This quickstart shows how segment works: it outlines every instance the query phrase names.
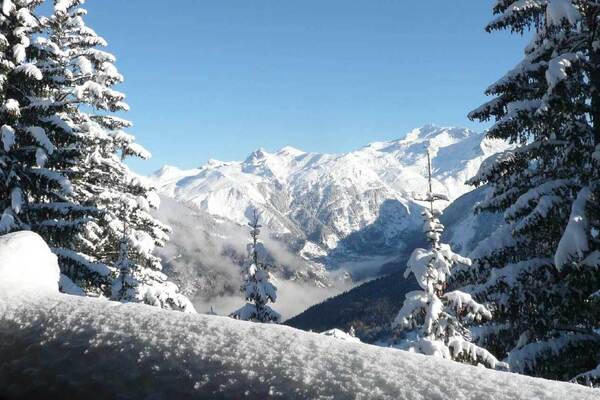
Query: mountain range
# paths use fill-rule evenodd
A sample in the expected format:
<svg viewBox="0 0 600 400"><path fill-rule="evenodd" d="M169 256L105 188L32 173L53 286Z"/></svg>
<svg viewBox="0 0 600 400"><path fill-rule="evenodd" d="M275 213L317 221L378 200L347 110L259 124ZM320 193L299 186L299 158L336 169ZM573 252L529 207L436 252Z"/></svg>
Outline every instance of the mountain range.
<svg viewBox="0 0 600 400"><path fill-rule="evenodd" d="M424 205L416 199L427 190L427 154L429 150L433 166L432 190L447 196L450 201L437 207L443 208L472 189L464 183L475 174L484 159L509 147L504 142L485 138L483 134L466 129L428 125L409 132L402 140L372 143L358 150L341 154L311 153L288 147L273 153L260 149L253 152L242 162L225 162L211 160L199 168L186 171L167 165L151 177L164 199L159 216L174 227L172 239L161 255L170 273L191 297L209 303L211 299L227 296L238 299L239 266L245 257L248 218L255 208L259 211L264 226L263 239L269 252L263 256L277 266L280 285L295 284L304 295L308 287L323 291L318 295L307 295L306 301L293 302L298 307L287 312L289 316L303 307L350 287L353 283L399 270L398 260L404 259L415 246L422 244L420 213ZM470 208L461 207L454 217L454 224L464 224L451 233L459 238L465 232L461 246L471 246L477 234L469 228Z"/></svg>

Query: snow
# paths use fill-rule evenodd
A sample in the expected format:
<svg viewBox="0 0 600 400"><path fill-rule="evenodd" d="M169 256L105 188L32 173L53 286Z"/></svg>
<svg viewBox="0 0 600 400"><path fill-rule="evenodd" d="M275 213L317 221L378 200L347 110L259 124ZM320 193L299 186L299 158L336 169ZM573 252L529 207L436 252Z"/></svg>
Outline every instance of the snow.
<svg viewBox="0 0 600 400"><path fill-rule="evenodd" d="M42 146L47 153L51 155L54 151L56 149L46 134L45 130L40 127L35 126L27 128L28 133Z"/></svg>
<svg viewBox="0 0 600 400"><path fill-rule="evenodd" d="M509 354L506 361L510 364L512 370L516 372L522 372L533 370L541 354L557 356L564 353L566 347L571 345L576 346L591 346L596 343L595 338L587 334L569 333L541 341L531 342L512 350Z"/></svg>
<svg viewBox="0 0 600 400"><path fill-rule="evenodd" d="M440 249L436 252L426 249L418 248L413 251L407 265L404 275L406 277L413 273L418 283L424 290L435 282L441 281L445 281L450 274L450 266L449 261L453 263L457 263L469 266L471 265L471 260L460 256L460 255L453 253L449 245L445 244L440 244Z"/></svg>
<svg viewBox="0 0 600 400"><path fill-rule="evenodd" d="M20 213L24 202L22 190L18 187L16 187L12 189L10 199L11 197L11 206L13 210L16 214Z"/></svg>
<svg viewBox="0 0 600 400"><path fill-rule="evenodd" d="M546 11L546 20L548 25L554 25L559 26L565 21L572 25L581 19L581 15L578 11L573 4L572 0L548 0Z"/></svg>
<svg viewBox="0 0 600 400"><path fill-rule="evenodd" d="M7 125L3 125L0 129L1 129L1 134L3 145L5 152L9 152L11 150L15 143L15 132L13 128Z"/></svg>
<svg viewBox="0 0 600 400"><path fill-rule="evenodd" d="M3 107L3 111L4 110L8 113L17 116L21 115L20 114L20 105L18 101L14 99L7 99Z"/></svg>
<svg viewBox="0 0 600 400"><path fill-rule="evenodd" d="M69 7L70 7L74 4L74 0L57 0L54 5L54 9L57 14L61 14L67 13Z"/></svg>
<svg viewBox="0 0 600 400"><path fill-rule="evenodd" d="M361 343L360 339L345 332L339 329L335 328L334 329L328 330L321 333L321 335L335 338L336 339L348 342L357 343Z"/></svg>
<svg viewBox="0 0 600 400"><path fill-rule="evenodd" d="M57 292L60 274L57 259L41 237L33 232L21 231L0 236L0 292L12 292L16 290L34 290L38 292Z"/></svg>
<svg viewBox="0 0 600 400"><path fill-rule="evenodd" d="M25 7L21 7L17 12L17 17L21 23L28 27L34 27L38 26L38 19L32 15L30 11Z"/></svg>
<svg viewBox="0 0 600 400"><path fill-rule="evenodd" d="M3 0L2 5L2 12L5 16L9 16L9 15L13 8L12 0Z"/></svg>
<svg viewBox="0 0 600 400"><path fill-rule="evenodd" d="M24 45L20 44L16 44L13 48L13 54L15 61L15 62L19 64L24 62L26 58L26 48Z"/></svg>
<svg viewBox="0 0 600 400"><path fill-rule="evenodd" d="M459 291L453 291L445 294L443 296L449 303L452 309L462 310L466 314L465 318L472 320L480 320L482 317L491 321L492 317L491 312L484 306L475 301L470 294Z"/></svg>
<svg viewBox="0 0 600 400"><path fill-rule="evenodd" d="M48 154L41 148L37 148L36 151L36 164L39 168L44 167L48 159Z"/></svg>
<svg viewBox="0 0 600 400"><path fill-rule="evenodd" d="M600 392L585 387L489 370L397 350L344 341L283 326L249 323L216 316L170 312L142 305L113 303L106 300L56 294L33 296L24 293L8 297L0 291L0 398L31 398L43 393L46 398L121 398L218 398L397 399L424 400L434 399L477 400L552 399L587 400L597 399Z"/></svg>
<svg viewBox="0 0 600 400"><path fill-rule="evenodd" d="M9 231L14 228L15 224L15 221L14 216L11 209L9 208L8 208L4 210L0 219L0 233L5 233Z"/></svg>
<svg viewBox="0 0 600 400"><path fill-rule="evenodd" d="M573 379L582 384L591 386L593 382L600 382L600 363L595 369L579 375Z"/></svg>
<svg viewBox="0 0 600 400"><path fill-rule="evenodd" d="M41 71L40 71L38 67L33 64L25 63L27 64L22 64L16 67L15 70L16 73L22 73L27 76L39 81L42 80L43 76Z"/></svg>
<svg viewBox="0 0 600 400"><path fill-rule="evenodd" d="M66 294L73 295L82 296L86 296L86 293L70 279L70 278L61 273L59 281L59 288L61 292Z"/></svg>
<svg viewBox="0 0 600 400"><path fill-rule="evenodd" d="M75 59L74 63L79 69L82 75L86 75L94 73L93 72L93 66L89 59L84 56L80 56Z"/></svg>
<svg viewBox="0 0 600 400"><path fill-rule="evenodd" d="M558 269L570 262L577 262L584 258L585 253L589 250L587 238L587 234L589 230L589 222L587 217L585 208L591 193L590 187L584 187L579 193L576 199L573 203L570 218L566 228L556 250L555 257L555 264Z"/></svg>
<svg viewBox="0 0 600 400"><path fill-rule="evenodd" d="M572 61L576 60L578 57L576 54L570 53L568 54L564 54L558 57L553 58L548 64L548 68L546 71L545 75L548 85L548 91L552 91L560 82L564 80L568 77L567 69L572 67Z"/></svg>

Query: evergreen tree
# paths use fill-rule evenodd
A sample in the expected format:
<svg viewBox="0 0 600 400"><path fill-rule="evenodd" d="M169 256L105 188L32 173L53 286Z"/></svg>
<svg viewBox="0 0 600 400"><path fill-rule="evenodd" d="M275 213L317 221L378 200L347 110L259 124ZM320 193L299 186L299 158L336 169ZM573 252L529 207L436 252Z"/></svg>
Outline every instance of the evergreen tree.
<svg viewBox="0 0 600 400"><path fill-rule="evenodd" d="M42 20L48 37L38 41L39 52L47 55L43 70L53 78L49 86L53 96L68 106L54 117L68 127L77 139L78 163L70 177L77 202L99 211L99 217L87 222L85 231L79 236L79 245L61 249L57 254L63 258L77 259L78 263L61 263L67 276L87 292L111 296L114 300L143 302L169 309L193 311L193 306L163 274L160 259L153 255L154 247L164 245L170 229L151 216L150 210L159 206L159 199L153 188L132 172L122 161L129 156L148 158L150 154L135 142L135 138L124 131L131 123L113 114L129 110L124 94L112 89L124 79L114 65L115 57L99 48L106 46L106 42L84 23L86 11L80 7L85 0L54 0L54 15Z"/></svg>
<svg viewBox="0 0 600 400"><path fill-rule="evenodd" d="M526 48L523 60L503 77L488 88L486 93L495 98L469 114L471 119L496 120L487 137L504 139L514 144L516 148L497 155L486 161L471 183L475 185L489 184L493 190L491 196L479 206L480 210L503 212L506 224L472 254L479 267L462 273L454 284L469 286L463 290L476 295L477 300L493 303L495 319L477 328L479 342L500 357L505 357L514 371L556 379L569 379L600 364L600 339L594 331L600 327L599 309L591 297L600 287L600 268L598 226L599 163L592 155L600 142L600 2L578 0L553 0L534 2L499 0L494 7L495 19L486 27L488 31L507 29L520 34L532 29L534 38Z"/></svg>
<svg viewBox="0 0 600 400"><path fill-rule="evenodd" d="M247 265L244 276L244 281L241 287L241 292L245 294L245 298L248 303L238 310L232 313L231 317L236 319L266 323L270 322L279 323L281 319L281 315L267 305L270 302L275 303L277 296L277 289L272 282L273 278L268 270L269 265L259 262L259 249L262 245L259 240L260 231L259 216L255 209L250 223L252 242L249 246L249 250L251 262Z"/></svg>
<svg viewBox="0 0 600 400"><path fill-rule="evenodd" d="M84 0L56 0L53 15L49 18L38 18L34 12L43 0L4 0L0 17L0 114L1 120L0 176L2 184L0 191L0 233L29 229L42 235L59 258L62 273L61 288L70 292L111 296L113 281L120 278L120 270L123 226L129 227L127 260L131 263L137 294L130 299L177 310L193 310L191 304L161 272L160 260L152 254L154 247L168 239L168 228L152 217L149 210L158 206L158 197L151 187L129 170L122 162L126 156L148 156L147 152L123 131L130 123L111 114L117 111L126 111L125 96L110 87L123 80L114 66L114 57L98 48L107 44L83 23L86 11L79 7Z"/></svg>
<svg viewBox="0 0 600 400"><path fill-rule="evenodd" d="M0 207L2 211L0 222L0 232L5 233L18 230L32 230L42 235L56 253L60 253L62 248L71 246L88 222L97 215L97 209L78 203L70 177L78 162L77 138L72 134L72 129L58 117L68 106L63 99L55 97L51 87L54 78L46 72L47 54L39 51L38 45L44 40L39 36L43 31L43 25L33 12L42 1L3 1L0 19L0 52L1 62L0 81L1 121L0 175L3 184L0 190Z"/></svg>
<svg viewBox="0 0 600 400"><path fill-rule="evenodd" d="M429 193L421 200L429 203L429 209L423 210L424 222L423 230L430 244L430 249L416 248L408 261L405 275L407 279L412 272L422 290L409 292L402 307L392 324L392 328L399 334L396 346L405 350L476 364L482 363L491 368L506 368L505 364L500 362L489 352L471 342L469 330L465 327L465 323L491 318L491 312L483 305L478 303L468 294L457 290L447 291L447 281L456 265L471 266L470 260L452 252L450 246L439 241L444 228L438 219L442 212L433 207L436 200L447 200L446 196L433 193L431 182L431 164L428 152L429 182Z"/></svg>

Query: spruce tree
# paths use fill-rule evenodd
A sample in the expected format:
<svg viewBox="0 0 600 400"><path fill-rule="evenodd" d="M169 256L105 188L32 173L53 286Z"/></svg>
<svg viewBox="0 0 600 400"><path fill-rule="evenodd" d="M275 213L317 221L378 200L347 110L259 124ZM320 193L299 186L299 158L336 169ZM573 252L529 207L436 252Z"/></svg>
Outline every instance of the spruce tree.
<svg viewBox="0 0 600 400"><path fill-rule="evenodd" d="M0 207L2 211L0 222L0 232L5 233L18 230L32 230L42 235L55 252L60 253L61 249L72 246L76 239L85 229L86 223L98 215L98 209L77 202L75 190L70 178L78 162L77 138L73 134L72 129L58 117L68 107L64 99L55 97L52 88L54 77L47 72L47 53L39 51L38 45L42 42L43 24L35 15L35 10L42 1L3 1L2 6L0 44L1 69L0 76L1 127L0 170L2 185L0 192Z"/></svg>
<svg viewBox="0 0 600 400"><path fill-rule="evenodd" d="M43 236L59 259L62 273L61 288L73 293L111 296L114 281L120 278L122 255L122 235L125 226L129 227L127 259L132 267L131 277L135 279L136 294L128 299L172 309L193 311L192 305L162 273L159 259L152 254L155 246L164 244L170 230L150 215L150 210L158 206L158 197L152 188L127 168L123 161L128 156L148 156L147 152L135 142L133 137L123 131L132 125L111 113L128 110L123 94L111 88L123 79L114 66L114 56L96 48L107 44L83 23L86 11L79 7L84 0L55 0L54 15L48 18L36 16L35 12L42 0L4 0L0 17L0 115L1 119L0 176L2 184L0 191L0 233L26 229L33 230Z"/></svg>
<svg viewBox="0 0 600 400"><path fill-rule="evenodd" d="M499 154L484 162L479 172L470 182L475 185L489 184L492 188L492 195L479 206L480 210L503 212L506 224L472 254L477 260L478 268L463 273L455 282L482 301L493 303L495 319L477 328L479 342L510 363L511 370L533 375L566 380L595 368L600 362L600 339L594 331L600 327L599 309L591 297L600 287L600 258L596 256L599 246L598 228L599 160L592 155L600 142L600 4L596 1L558 0L530 2L499 0L494 7L495 19L487 26L486 31L507 30L521 34L532 30L533 36L520 63L485 91L494 99L470 113L470 118L485 121L494 118L495 124L488 130L487 137L504 139L514 144L515 148Z"/></svg>
<svg viewBox="0 0 600 400"><path fill-rule="evenodd" d="M115 66L115 57L99 48L108 44L83 22L87 11L80 7L85 0L55 0L53 16L42 19L48 37L38 41L39 52L47 54L44 68L53 79L50 89L54 97L69 105L54 117L70 128L77 140L78 162L70 177L76 199L80 204L99 210L99 216L87 222L85 231L79 236L78 246L62 249L58 253L61 258L75 258L79 263L62 263L66 274L86 291L109 296L115 300L143 302L169 309L193 311L193 306L163 274L160 259L153 254L154 247L164 245L170 229L151 216L151 209L159 207L159 199L153 188L130 170L123 162L127 156L147 158L151 155L135 142L135 138L124 131L133 125L113 113L129 111L124 94L111 88L124 80Z"/></svg>
<svg viewBox="0 0 600 400"><path fill-rule="evenodd" d="M444 195L435 194L432 189L431 178L431 164L428 152L429 190L422 200L429 203L429 208L423 211L424 221L423 230L430 245L429 249L418 248L414 250L407 264L405 278L413 274L422 290L413 291L408 293L401 309L391 324L397 335L395 346L405 350L475 364L481 363L491 368L506 368L505 364L500 362L488 351L472 343L469 330L464 323L492 318L491 313L484 305L478 303L469 294L456 290L447 292L447 280L456 266L471 266L471 260L454 253L449 245L439 242L444 228L439 219L442 212L434 208L434 203L439 200L448 200Z"/></svg>
<svg viewBox="0 0 600 400"><path fill-rule="evenodd" d="M238 310L231 314L232 318L248 321L267 323L278 323L282 320L280 314L267 305L270 302L274 303L277 298L277 289L272 282L273 278L268 270L270 266L259 261L259 249L263 246L259 239L261 225L260 224L258 212L254 210L251 222L249 223L252 242L249 246L250 261L245 268L244 281L241 287L241 291L244 295L248 303Z"/></svg>

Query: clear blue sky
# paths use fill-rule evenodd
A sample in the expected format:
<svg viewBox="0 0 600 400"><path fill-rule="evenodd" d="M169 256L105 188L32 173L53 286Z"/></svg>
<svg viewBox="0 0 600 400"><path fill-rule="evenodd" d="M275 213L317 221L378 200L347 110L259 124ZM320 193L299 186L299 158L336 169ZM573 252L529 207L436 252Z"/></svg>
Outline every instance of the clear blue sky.
<svg viewBox="0 0 600 400"><path fill-rule="evenodd" d="M516 63L522 53L524 39L504 33L487 34L483 29L491 17L492 1L454 0L309 0L293 1L271 0L87 0L88 24L108 40L109 50L117 56L119 68L127 81L118 88L127 94L131 112L126 116L136 124L132 132L153 154L152 161L131 163L138 172L149 173L166 164L187 168L199 166L209 159L240 160L259 146L274 151L288 144L307 151L343 152L358 148L372 141L398 139L407 132L426 123L464 126L480 129L486 127L469 122L465 114L485 100L484 89Z"/></svg>

